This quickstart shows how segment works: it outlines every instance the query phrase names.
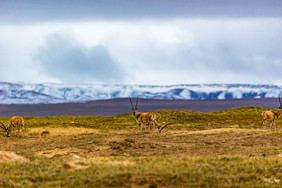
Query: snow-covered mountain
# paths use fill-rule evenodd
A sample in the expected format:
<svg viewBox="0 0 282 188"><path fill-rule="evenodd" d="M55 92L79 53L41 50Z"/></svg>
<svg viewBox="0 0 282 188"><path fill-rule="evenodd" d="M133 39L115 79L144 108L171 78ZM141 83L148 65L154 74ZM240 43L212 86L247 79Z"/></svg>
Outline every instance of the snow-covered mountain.
<svg viewBox="0 0 282 188"><path fill-rule="evenodd" d="M86 84L77 85L57 84L24 84L0 82L0 104L27 104L50 103L70 103L85 102L93 100L97 100L117 98L134 97L157 99L228 99L251 98L270 98L277 97L282 90L282 86L274 85L257 85L235 84L203 84L181 85L160 86L150 85L108 85Z"/></svg>

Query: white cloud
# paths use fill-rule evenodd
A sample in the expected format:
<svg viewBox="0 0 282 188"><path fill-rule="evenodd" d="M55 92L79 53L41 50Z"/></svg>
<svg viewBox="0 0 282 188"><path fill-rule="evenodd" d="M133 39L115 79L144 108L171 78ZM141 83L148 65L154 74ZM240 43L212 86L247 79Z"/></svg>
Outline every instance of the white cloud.
<svg viewBox="0 0 282 188"><path fill-rule="evenodd" d="M53 23L7 27L1 26L0 35L1 48L2 53L0 58L1 64L5 65L5 71L1 70L1 80L6 81L22 80L27 81L35 81L32 77L36 76L38 82L49 80L61 82L88 82L142 84L168 84L191 83L251 83L276 84L282 82L279 72L282 68L281 41L282 19L173 19L175 20L125 21L116 21ZM20 73L12 77L7 72L16 61L15 71ZM103 65L97 69L95 62L102 58ZM22 69L25 76L20 74Z"/></svg>
<svg viewBox="0 0 282 188"><path fill-rule="evenodd" d="M66 35L59 33L55 33L48 36L42 47L40 47L36 50L34 58L38 63L43 72L48 75L52 76L66 83L104 82L107 83L116 83L123 82L124 76L123 72L119 64L111 55L107 48L101 45L97 45L90 48L87 47L83 44L76 41L72 38Z"/></svg>

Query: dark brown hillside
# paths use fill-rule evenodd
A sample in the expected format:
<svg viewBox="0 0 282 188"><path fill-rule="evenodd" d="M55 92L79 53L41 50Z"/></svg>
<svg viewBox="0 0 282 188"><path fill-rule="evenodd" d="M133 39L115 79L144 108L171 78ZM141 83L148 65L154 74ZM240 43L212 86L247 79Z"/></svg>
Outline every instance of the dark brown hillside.
<svg viewBox="0 0 282 188"><path fill-rule="evenodd" d="M131 113L131 108L129 100L126 98L121 99L117 99L103 100L93 101L85 103L76 103L54 104L9 104L11 105L1 104L0 107L0 117L10 117L14 115L27 116L50 116L67 115L90 116L112 116L120 114ZM240 107L245 107L247 106L252 107L275 108L279 106L278 100L274 98L269 99L239 99L217 100L166 100L144 99L139 99L139 104L138 104L140 111L150 111L163 109L174 110L191 110L203 112L220 111Z"/></svg>
<svg viewBox="0 0 282 188"><path fill-rule="evenodd" d="M126 97L121 99L117 99L103 100L93 101L85 103L76 103L54 104L13 104L9 105L1 104L0 107L0 117L10 117L14 115L27 116L50 116L67 115L90 116L112 116L127 113L131 113L131 106L129 101ZM278 99L274 98L269 98L267 99L239 99L217 100L166 100L144 99L139 99L139 103L138 106L140 111L151 111L163 109L176 110L191 110L203 112L220 111L231 109L239 107L247 107L245 106L253 107L274 108L278 108L279 104Z"/></svg>

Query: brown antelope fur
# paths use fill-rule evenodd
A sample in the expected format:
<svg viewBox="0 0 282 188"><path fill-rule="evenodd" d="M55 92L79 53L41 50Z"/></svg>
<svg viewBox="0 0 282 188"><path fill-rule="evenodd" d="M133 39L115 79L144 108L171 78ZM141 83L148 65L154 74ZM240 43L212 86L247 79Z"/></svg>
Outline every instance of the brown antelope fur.
<svg viewBox="0 0 282 188"><path fill-rule="evenodd" d="M159 125L157 121L156 120L156 114L155 114L151 112L138 112L137 103L138 105L138 99L137 97L135 108L133 105L131 98L129 98L132 106L132 112L133 116L134 116L140 130L141 129L142 131L142 125L146 131L146 125L148 125L152 131L152 128L158 128L159 130Z"/></svg>
<svg viewBox="0 0 282 188"><path fill-rule="evenodd" d="M13 129L17 129L19 134L20 128L20 126L23 130L24 128L24 119L22 117L18 116L13 116L15 117L12 117L9 121L7 129L7 136L10 137L10 135Z"/></svg>
<svg viewBox="0 0 282 188"><path fill-rule="evenodd" d="M263 111L261 115L262 115L262 125L265 126L263 125L268 126L266 125L265 125L268 120L270 123L270 129L272 128L272 124L274 125L275 129L277 129L276 122L276 121L280 116L282 113L282 106L280 98L280 94L279 96L279 100L280 106L277 111L271 110Z"/></svg>

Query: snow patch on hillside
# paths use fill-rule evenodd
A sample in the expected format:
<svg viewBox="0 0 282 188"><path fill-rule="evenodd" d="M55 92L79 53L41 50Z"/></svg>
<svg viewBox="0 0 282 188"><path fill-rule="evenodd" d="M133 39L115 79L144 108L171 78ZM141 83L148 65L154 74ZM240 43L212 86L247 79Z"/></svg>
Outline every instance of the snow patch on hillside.
<svg viewBox="0 0 282 188"><path fill-rule="evenodd" d="M70 103L85 102L93 100L97 100L117 98L137 97L155 99L199 99L203 100L208 99L230 99L253 98L273 98L278 96L282 90L282 86L272 85L258 85L236 84L201 84L179 85L160 86L152 85L109 85L87 84L76 85L64 84L53 84L49 83L45 84L26 84L14 83L0 82L0 104L37 104L41 103L45 104L50 103Z"/></svg>

